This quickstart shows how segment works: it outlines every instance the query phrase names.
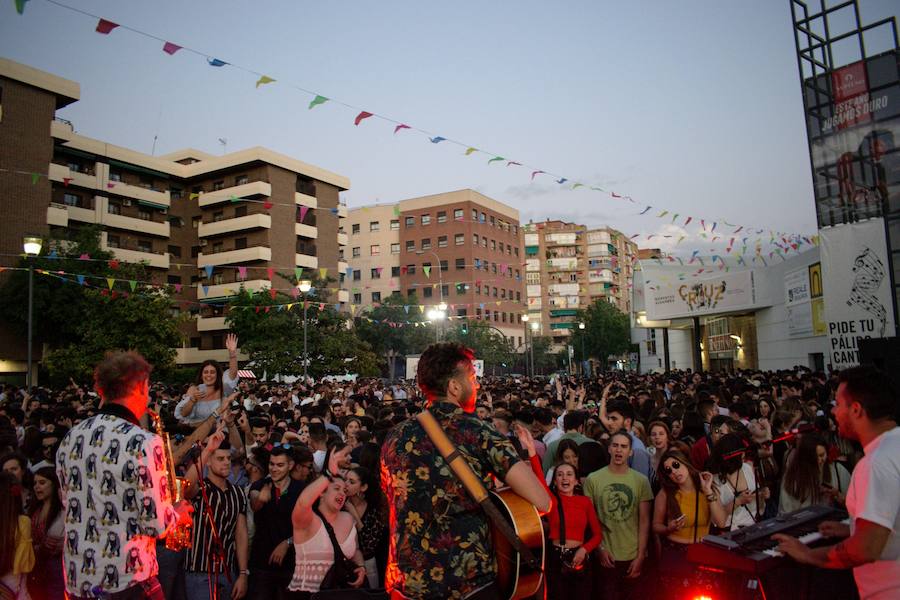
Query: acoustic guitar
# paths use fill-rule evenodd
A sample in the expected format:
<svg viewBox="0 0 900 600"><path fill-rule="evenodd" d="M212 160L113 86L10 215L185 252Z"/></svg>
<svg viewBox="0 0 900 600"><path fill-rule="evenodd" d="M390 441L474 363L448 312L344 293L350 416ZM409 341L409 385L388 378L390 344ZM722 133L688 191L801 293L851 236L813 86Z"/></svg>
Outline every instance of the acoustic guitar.
<svg viewBox="0 0 900 600"><path fill-rule="evenodd" d="M542 521L536 508L508 487L488 492L465 459L448 437L430 411L425 410L418 414L417 419L445 461L470 495L482 508L489 518L493 545L497 563L497 581L500 597L506 600L519 600L533 596L541 591L544 581L545 539Z"/></svg>

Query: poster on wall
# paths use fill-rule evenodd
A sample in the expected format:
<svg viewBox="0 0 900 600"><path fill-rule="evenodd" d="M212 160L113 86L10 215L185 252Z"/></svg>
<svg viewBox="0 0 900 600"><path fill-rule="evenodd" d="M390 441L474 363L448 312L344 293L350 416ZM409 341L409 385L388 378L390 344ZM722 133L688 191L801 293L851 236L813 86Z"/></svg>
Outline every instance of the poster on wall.
<svg viewBox="0 0 900 600"><path fill-rule="evenodd" d="M808 336L813 335L813 316L810 304L811 290L808 266L803 268L787 272L784 277L785 305L787 309L788 335L792 337Z"/></svg>
<svg viewBox="0 0 900 600"><path fill-rule="evenodd" d="M871 219L863 222L841 225L820 230L821 242L825 322L827 329L829 353L825 361L834 369L843 369L859 364L859 343L860 339L888 337L894 335L894 320L883 219Z"/></svg>
<svg viewBox="0 0 900 600"><path fill-rule="evenodd" d="M754 307L756 303L756 294L753 270L747 270L682 281L678 280L656 281L649 288L645 283L646 310L648 319L653 320L700 316Z"/></svg>

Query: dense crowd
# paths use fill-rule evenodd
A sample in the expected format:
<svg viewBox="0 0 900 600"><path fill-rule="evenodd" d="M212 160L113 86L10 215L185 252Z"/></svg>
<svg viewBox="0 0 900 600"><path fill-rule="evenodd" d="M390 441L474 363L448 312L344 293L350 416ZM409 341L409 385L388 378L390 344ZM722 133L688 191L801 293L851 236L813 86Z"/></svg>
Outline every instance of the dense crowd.
<svg viewBox="0 0 900 600"><path fill-rule="evenodd" d="M579 597L628 598L663 583L672 591L699 576L686 559L686 548L711 532L729 531L816 503L841 508L862 447L839 436L832 411L839 377L801 368L787 371L714 373L682 371L644 375L614 371L587 378L566 376L482 378L474 413L508 441L544 484L553 501L545 516L548 542L547 576L549 598ZM221 598L304 598L317 591L334 560L336 545L352 560L351 584L384 589L389 543L389 500L382 491L382 444L391 431L421 410L424 396L413 382L384 380L265 382L236 378L236 362L226 368L212 361L201 366L195 384L178 388L158 381L150 386L150 410L158 414L172 442L172 458L190 485L186 496L194 504L191 548L175 551L158 542L159 579L166 598L207 598L217 581ZM93 386L72 382L63 389L2 387L0 399L0 568L4 584L38 600L63 597L65 568L72 582L91 569L91 558L66 544L65 526L72 508L61 503L59 473L74 477L75 462L60 466L58 456L74 456L75 448L59 448L68 431L98 414L101 402ZM825 578L808 585L843 586L842 580ZM121 513L130 498L123 489L115 498ZM93 486L107 485L95 472ZM435 570L428 585L440 585ZM775 443L793 430L801 433Z"/></svg>

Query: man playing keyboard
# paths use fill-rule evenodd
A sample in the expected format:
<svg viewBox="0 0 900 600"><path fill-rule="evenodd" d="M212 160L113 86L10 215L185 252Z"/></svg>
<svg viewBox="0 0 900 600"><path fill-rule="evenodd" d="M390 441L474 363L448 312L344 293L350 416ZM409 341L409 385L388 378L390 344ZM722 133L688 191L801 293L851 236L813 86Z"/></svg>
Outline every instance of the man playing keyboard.
<svg viewBox="0 0 900 600"><path fill-rule="evenodd" d="M850 526L834 522L822 522L818 531L825 537L846 538L838 544L814 549L809 548L796 538L782 534L771 536L779 542L778 550L800 562L826 568L839 569L852 568L861 600L884 600L900 598L900 429L897 425L896 415L898 396L888 378L873 366L859 366L840 373L835 405L832 410L841 436L859 441L864 448L865 456L854 469L846 499L846 506L851 518Z"/></svg>

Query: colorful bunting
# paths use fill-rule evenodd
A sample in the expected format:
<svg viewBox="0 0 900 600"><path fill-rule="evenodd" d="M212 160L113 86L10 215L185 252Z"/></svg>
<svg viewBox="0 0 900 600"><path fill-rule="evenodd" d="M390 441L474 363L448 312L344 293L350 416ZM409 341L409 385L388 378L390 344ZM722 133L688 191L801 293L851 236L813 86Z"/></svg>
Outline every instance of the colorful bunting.
<svg viewBox="0 0 900 600"><path fill-rule="evenodd" d="M505 160L505 158L501 156L495 156L495 157L487 161L488 164L490 164L497 161L501 161Z"/></svg>
<svg viewBox="0 0 900 600"><path fill-rule="evenodd" d="M257 90L261 85L263 85L274 82L277 80L265 75L261 75L259 79L257 80L255 88L256 86Z"/></svg>
<svg viewBox="0 0 900 600"><path fill-rule="evenodd" d="M360 121L365 118L372 115L364 111L358 115L355 124L358 125ZM403 124L398 124L394 129L394 134L395 134L402 129L410 129L410 126Z"/></svg>
<svg viewBox="0 0 900 600"><path fill-rule="evenodd" d="M309 103L308 109L312 110L311 109L318 105L326 103L330 99L320 95L316 95L314 99Z"/></svg>
<svg viewBox="0 0 900 600"><path fill-rule="evenodd" d="M446 140L446 138L440 136L436 136L432 138L430 138L431 143L432 143L436 144Z"/></svg>
<svg viewBox="0 0 900 600"><path fill-rule="evenodd" d="M214 266L212 265L208 265L204 267L207 279L211 279L214 268Z"/></svg>
<svg viewBox="0 0 900 600"><path fill-rule="evenodd" d="M173 43L169 42L165 42L163 47L163 51L168 54L171 55L175 54L178 51L182 49L182 47Z"/></svg>
<svg viewBox="0 0 900 600"><path fill-rule="evenodd" d="M373 114L369 112L365 111L361 111L356 117L354 121L354 125L358 126L362 120L373 116ZM399 125L395 128L395 134L399 128L405 127L407 128L409 126Z"/></svg>
<svg viewBox="0 0 900 600"><path fill-rule="evenodd" d="M470 147L466 149L465 154L467 156L471 155L472 153L477 151L477 148L471 147Z"/></svg>
<svg viewBox="0 0 900 600"><path fill-rule="evenodd" d="M535 170L537 171L533 171L531 175L531 180L533 181L536 175L545 173L545 171L539 170Z"/></svg>
<svg viewBox="0 0 900 600"><path fill-rule="evenodd" d="M15 6L16 10L19 15L22 15L24 12L25 5L28 0L15 0Z"/></svg>
<svg viewBox="0 0 900 600"><path fill-rule="evenodd" d="M95 31L104 35L108 34L120 25L102 18L98 22Z"/></svg>
<svg viewBox="0 0 900 600"><path fill-rule="evenodd" d="M226 62L216 58L208 58L208 64L213 67L221 67L230 64Z"/></svg>

